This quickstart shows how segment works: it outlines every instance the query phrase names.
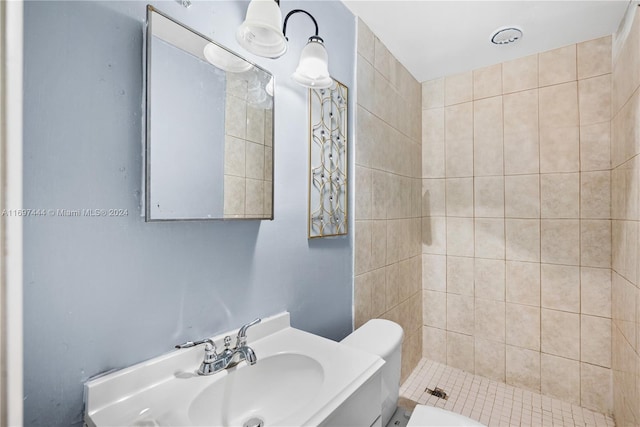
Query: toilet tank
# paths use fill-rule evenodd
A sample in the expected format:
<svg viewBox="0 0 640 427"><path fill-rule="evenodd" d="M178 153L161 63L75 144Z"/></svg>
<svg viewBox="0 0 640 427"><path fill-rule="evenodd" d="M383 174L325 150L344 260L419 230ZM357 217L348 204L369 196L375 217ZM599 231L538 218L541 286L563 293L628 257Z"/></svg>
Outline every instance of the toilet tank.
<svg viewBox="0 0 640 427"><path fill-rule="evenodd" d="M382 319L371 319L342 340L341 343L378 355L385 361L382 371L382 426L386 426L396 409L398 400L401 370L401 357L403 333L402 327L394 322Z"/></svg>

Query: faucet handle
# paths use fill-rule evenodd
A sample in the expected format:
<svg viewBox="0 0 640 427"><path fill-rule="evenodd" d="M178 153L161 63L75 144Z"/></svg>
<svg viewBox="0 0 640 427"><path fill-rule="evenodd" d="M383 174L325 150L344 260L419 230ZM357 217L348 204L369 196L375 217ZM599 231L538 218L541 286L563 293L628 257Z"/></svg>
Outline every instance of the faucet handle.
<svg viewBox="0 0 640 427"><path fill-rule="evenodd" d="M194 341L188 341L184 343L176 345L175 344L175 348L179 349L183 349L192 347L197 346L203 344L208 344L205 348L206 351L211 351L212 349L215 353L216 347L216 346L212 339L208 338L206 339Z"/></svg>
<svg viewBox="0 0 640 427"><path fill-rule="evenodd" d="M188 341L184 343L175 345L176 350L177 349L181 349L193 347L204 343L204 340L201 340L197 341Z"/></svg>
<svg viewBox="0 0 640 427"><path fill-rule="evenodd" d="M237 348L242 346L246 344L246 333L248 328L257 324L261 322L261 318L256 318L256 319L249 323L242 326L239 330L237 335L237 339L236 346Z"/></svg>

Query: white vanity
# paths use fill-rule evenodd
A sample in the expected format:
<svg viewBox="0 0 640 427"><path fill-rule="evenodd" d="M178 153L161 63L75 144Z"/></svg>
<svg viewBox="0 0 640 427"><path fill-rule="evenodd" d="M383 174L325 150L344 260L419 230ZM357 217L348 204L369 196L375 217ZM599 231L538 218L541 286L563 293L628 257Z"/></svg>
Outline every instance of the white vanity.
<svg viewBox="0 0 640 427"><path fill-rule="evenodd" d="M247 332L247 343L255 353L257 361L253 366L243 363L208 376L198 375L197 371L203 360L204 348L200 346L178 350L141 363L88 381L85 386L85 424L89 427L121 425L126 426L324 426L347 425L369 426L381 425L380 417L381 371L384 362L380 357L291 327L288 312L265 319ZM213 338L217 348L223 348L225 335L234 335L236 330Z"/></svg>

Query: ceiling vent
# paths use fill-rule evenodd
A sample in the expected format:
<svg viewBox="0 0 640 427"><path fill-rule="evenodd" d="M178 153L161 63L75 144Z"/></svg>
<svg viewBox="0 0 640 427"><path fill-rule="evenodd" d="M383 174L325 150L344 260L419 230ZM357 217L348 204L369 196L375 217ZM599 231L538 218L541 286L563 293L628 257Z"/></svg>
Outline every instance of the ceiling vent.
<svg viewBox="0 0 640 427"><path fill-rule="evenodd" d="M513 43L522 38L523 34L522 30L516 27L502 27L493 32L491 36L491 42L497 45L504 45Z"/></svg>

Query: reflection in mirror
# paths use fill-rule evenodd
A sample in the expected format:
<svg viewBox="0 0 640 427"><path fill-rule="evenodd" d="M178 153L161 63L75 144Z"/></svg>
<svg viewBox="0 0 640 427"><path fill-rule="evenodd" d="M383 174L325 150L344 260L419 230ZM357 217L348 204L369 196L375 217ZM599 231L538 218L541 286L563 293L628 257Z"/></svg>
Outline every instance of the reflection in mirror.
<svg viewBox="0 0 640 427"><path fill-rule="evenodd" d="M146 193L146 220L253 219L273 219L273 75L148 6L147 55L147 130L145 171Z"/></svg>

